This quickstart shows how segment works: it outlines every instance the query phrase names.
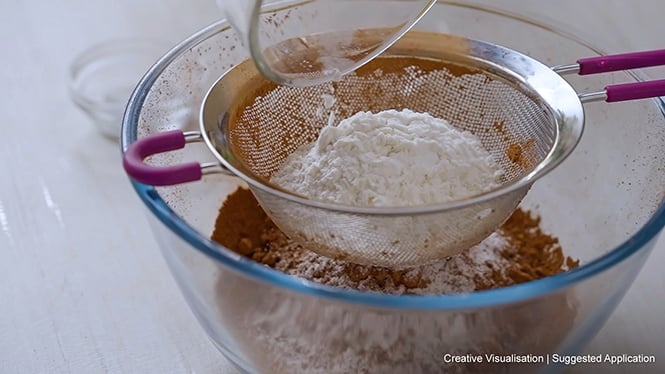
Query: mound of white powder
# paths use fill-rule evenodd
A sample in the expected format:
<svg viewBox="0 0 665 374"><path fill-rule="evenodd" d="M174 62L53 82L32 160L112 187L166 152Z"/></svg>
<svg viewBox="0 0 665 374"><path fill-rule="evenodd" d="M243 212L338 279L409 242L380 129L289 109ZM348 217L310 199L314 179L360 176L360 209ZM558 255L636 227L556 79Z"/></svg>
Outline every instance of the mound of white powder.
<svg viewBox="0 0 665 374"><path fill-rule="evenodd" d="M498 187L503 171L474 134L458 130L444 120L433 117L426 113L417 113L406 109L401 111L389 110L377 113L361 112L341 121L337 126L325 125L316 141L301 147L288 157L272 178L272 182L286 189L311 199L363 207L412 206L453 201L469 197Z"/></svg>

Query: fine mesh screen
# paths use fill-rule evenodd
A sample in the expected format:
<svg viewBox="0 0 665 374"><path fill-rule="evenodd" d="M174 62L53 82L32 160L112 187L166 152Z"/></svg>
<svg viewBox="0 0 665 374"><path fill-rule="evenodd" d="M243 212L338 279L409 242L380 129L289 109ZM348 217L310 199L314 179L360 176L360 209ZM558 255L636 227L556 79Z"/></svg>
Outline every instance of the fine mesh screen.
<svg viewBox="0 0 665 374"><path fill-rule="evenodd" d="M408 109L418 112L425 112L448 121L457 128L469 131L479 137L485 147L505 171L505 183L517 180L543 160L553 146L556 130L546 112L525 94L502 81L476 70L436 60L408 57L380 57L340 81L306 88L279 86L266 82L255 88L251 95L244 95L243 101L234 103L233 107L238 108L229 120L229 135L233 151L254 175L267 179L279 168L286 157L300 146L315 140L321 128L328 123L332 113L334 124L360 111L378 112L389 109Z"/></svg>
<svg viewBox="0 0 665 374"><path fill-rule="evenodd" d="M204 124L218 153L242 173L264 184L269 184L270 177L278 170L285 158L299 147L315 140L321 128L330 122L334 124L360 111L377 111L406 108L444 119L460 129L474 133L504 170L504 185L521 179L543 161L554 146L557 135L556 123L542 105L516 87L474 65L424 57L390 55L376 59L339 81L306 88L278 86L263 79L249 62L240 65L223 78L220 85L212 90L204 109ZM507 219L526 193L530 184L488 200L456 208L424 213L384 214L371 214L324 208L282 197L254 186L252 191L276 224L292 239L320 254L353 262L398 268L431 262L467 249L481 241L496 229Z"/></svg>

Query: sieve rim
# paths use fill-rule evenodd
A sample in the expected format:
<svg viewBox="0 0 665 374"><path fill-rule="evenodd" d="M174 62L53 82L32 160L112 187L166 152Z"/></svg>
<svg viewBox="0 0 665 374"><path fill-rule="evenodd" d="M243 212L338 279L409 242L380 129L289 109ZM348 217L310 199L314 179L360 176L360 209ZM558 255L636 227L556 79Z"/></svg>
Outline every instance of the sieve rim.
<svg viewBox="0 0 665 374"><path fill-rule="evenodd" d="M296 204L338 213L384 216L423 215L452 211L487 202L510 194L528 190L533 183L550 172L570 155L577 145L582 135L584 124L584 111L582 103L573 87L563 77L541 62L521 52L489 42L447 34L441 34L449 38L469 44L469 54L465 55L458 51L450 54L483 65L483 72L489 72L529 97L536 103L540 105L554 124L555 133L553 144L541 162L520 178L488 191L453 201L407 206L362 207L310 199L287 190L257 175L239 162L227 159L232 152L227 148L231 141L224 139L219 146L210 134L215 133L219 123L206 122L206 118L216 118L223 117L228 113L218 113L211 102L215 102L216 96L223 95L225 82L235 69L241 69L252 61L246 60L230 69L220 76L205 94L199 109L199 120L200 132L207 147L223 168L243 180L253 189L257 189ZM404 55L396 54L389 54L385 57L399 57ZM409 57L427 57L417 55L414 51ZM218 114L212 116L208 111Z"/></svg>
<svg viewBox="0 0 665 374"><path fill-rule="evenodd" d="M649 243L653 243L665 225L665 198L661 199L660 205L637 232L620 244L612 248L608 248L608 252L592 261L570 271L542 279L492 290L479 291L468 294L438 295L405 295L377 294L331 287L290 276L247 259L212 241L178 216L160 196L155 187L130 180L131 185L147 208L156 218L181 239L214 261L250 279L306 296L312 296L361 305L383 307L398 310L455 310L488 307L520 302L550 294L590 278L613 267L639 252L645 255L650 252ZM152 86L167 66L188 49L209 38L230 28L226 20L220 20L190 36L168 52L150 68L130 97L129 104L124 116L121 137L121 151L126 152L129 145L138 139L138 127L142 106ZM477 10L526 23L548 30L580 44L599 54L605 54L604 50L565 31L544 22L495 8L447 0L439 2L446 5ZM654 98L653 101L665 119L665 102L660 98ZM627 73L638 82L646 80L643 73Z"/></svg>

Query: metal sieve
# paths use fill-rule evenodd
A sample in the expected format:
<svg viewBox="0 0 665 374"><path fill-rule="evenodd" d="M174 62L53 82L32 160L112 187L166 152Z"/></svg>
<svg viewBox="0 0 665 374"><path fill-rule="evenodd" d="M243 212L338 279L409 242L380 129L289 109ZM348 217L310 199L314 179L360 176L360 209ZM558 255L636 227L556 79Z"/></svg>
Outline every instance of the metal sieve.
<svg viewBox="0 0 665 374"><path fill-rule="evenodd" d="M665 81L627 84L607 87L603 93L579 94L554 70L521 53L490 43L443 34L411 31L385 53L339 81L301 88L276 85L262 76L249 60L230 70L215 83L204 98L200 118L201 133L167 132L139 140L130 146L124 157L124 165L128 174L137 181L153 185L169 185L198 180L207 172L222 172L243 178L268 214L282 231L305 247L322 255L352 262L398 268L427 263L461 252L480 242L499 227L512 213L533 183L563 161L573 150L582 135L584 119L583 102L605 99L609 102L652 97L665 94ZM314 141L333 113L336 120L346 118L357 112L406 108L445 119L457 128L474 133L506 173L500 188L459 201L424 206L365 208L340 205L312 200L285 191L270 183L270 178L287 156L300 146ZM164 168L149 167L143 160L150 155L184 147L186 142L204 140L219 162L206 164L191 163ZM628 63L639 67L664 63L662 51L580 61L585 64L561 66L557 71L591 73L629 68ZM331 106L329 95L336 98Z"/></svg>

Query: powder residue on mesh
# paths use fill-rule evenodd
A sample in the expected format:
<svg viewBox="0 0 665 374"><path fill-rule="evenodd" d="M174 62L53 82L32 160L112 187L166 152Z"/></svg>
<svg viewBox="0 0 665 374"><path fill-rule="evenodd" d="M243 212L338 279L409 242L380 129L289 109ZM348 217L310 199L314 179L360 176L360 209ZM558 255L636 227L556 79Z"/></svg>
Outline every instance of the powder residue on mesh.
<svg viewBox="0 0 665 374"><path fill-rule="evenodd" d="M410 206L453 201L476 195L498 187L503 171L476 136L467 131L460 131L446 121L427 114L404 110L387 110L376 113L360 112L343 120L337 126L327 125L322 129L316 141L300 147L286 159L271 181L283 188L312 199L357 206Z"/></svg>

